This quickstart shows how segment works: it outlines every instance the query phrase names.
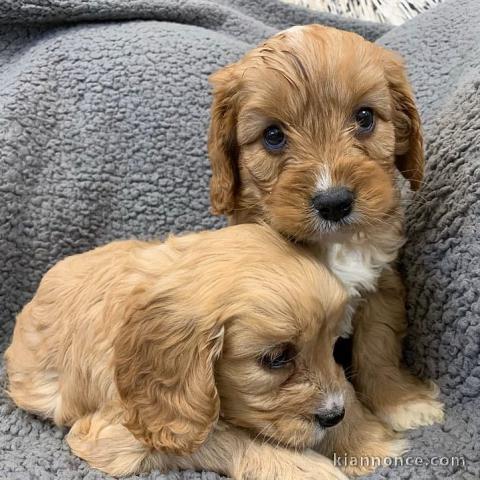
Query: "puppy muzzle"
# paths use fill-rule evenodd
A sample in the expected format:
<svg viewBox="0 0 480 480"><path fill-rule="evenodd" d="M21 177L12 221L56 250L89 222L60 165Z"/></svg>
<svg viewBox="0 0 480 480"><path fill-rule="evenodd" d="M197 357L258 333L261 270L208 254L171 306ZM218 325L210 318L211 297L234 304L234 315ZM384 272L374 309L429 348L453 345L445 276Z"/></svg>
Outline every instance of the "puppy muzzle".
<svg viewBox="0 0 480 480"><path fill-rule="evenodd" d="M314 415L316 423L323 429L332 427L340 423L343 419L345 415L345 411L344 398L343 394L338 393L334 393L329 395L319 408L317 410Z"/></svg>
<svg viewBox="0 0 480 480"><path fill-rule="evenodd" d="M320 217L324 220L332 222L338 222L348 216L352 212L354 203L354 195L352 191L345 187L334 187L317 193L312 200L313 205Z"/></svg>

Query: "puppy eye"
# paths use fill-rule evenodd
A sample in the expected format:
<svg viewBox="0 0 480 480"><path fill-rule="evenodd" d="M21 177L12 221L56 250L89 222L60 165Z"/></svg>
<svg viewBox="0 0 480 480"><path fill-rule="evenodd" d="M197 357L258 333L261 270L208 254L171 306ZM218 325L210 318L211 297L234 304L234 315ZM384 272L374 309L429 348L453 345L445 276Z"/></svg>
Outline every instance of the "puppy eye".
<svg viewBox="0 0 480 480"><path fill-rule="evenodd" d="M279 126L275 125L271 125L264 130L263 137L263 142L266 149L270 151L279 151L285 146L286 142L286 138L283 131Z"/></svg>
<svg viewBox="0 0 480 480"><path fill-rule="evenodd" d="M367 107L362 107L355 113L355 119L357 126L357 132L361 134L371 133L373 131L375 124L375 118L374 113L372 109Z"/></svg>
<svg viewBox="0 0 480 480"><path fill-rule="evenodd" d="M297 353L294 345L290 344L281 345L276 349L268 352L261 356L259 362L262 367L269 369L280 369L291 365Z"/></svg>

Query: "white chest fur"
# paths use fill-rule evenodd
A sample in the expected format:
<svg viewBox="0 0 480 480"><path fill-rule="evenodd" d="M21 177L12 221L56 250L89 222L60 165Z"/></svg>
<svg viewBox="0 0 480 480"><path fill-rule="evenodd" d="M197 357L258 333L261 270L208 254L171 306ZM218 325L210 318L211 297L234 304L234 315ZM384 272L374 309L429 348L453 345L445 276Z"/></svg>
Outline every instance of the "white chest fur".
<svg viewBox="0 0 480 480"><path fill-rule="evenodd" d="M330 243L325 246L323 252L323 260L329 268L339 279L343 284L347 291L349 297L349 301L341 335L347 337L353 333L352 319L359 301L364 293L376 290L378 280L382 271L391 262L395 259L397 253L388 249L388 253L369 242L360 240L342 243Z"/></svg>

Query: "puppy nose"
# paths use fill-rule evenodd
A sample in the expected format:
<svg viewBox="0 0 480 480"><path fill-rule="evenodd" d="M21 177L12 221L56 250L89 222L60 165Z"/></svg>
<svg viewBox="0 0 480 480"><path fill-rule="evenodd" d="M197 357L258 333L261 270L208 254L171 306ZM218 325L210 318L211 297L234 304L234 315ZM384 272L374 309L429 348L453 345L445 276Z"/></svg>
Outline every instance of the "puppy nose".
<svg viewBox="0 0 480 480"><path fill-rule="evenodd" d="M318 193L313 199L313 205L323 219L330 221L338 221L349 215L351 212L353 207L354 197L353 192L345 187L335 187Z"/></svg>
<svg viewBox="0 0 480 480"><path fill-rule="evenodd" d="M341 408L335 408L331 410L319 413L318 412L315 416L317 422L321 427L326 428L332 427L336 425L344 418L345 414L345 410L342 406Z"/></svg>

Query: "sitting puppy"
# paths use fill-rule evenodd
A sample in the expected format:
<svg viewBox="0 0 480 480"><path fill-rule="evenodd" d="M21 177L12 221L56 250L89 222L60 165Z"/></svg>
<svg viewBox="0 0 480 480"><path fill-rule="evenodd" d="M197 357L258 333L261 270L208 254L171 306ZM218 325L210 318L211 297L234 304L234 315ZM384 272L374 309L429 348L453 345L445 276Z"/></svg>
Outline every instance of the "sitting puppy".
<svg viewBox="0 0 480 480"><path fill-rule="evenodd" d="M326 454L352 452L360 454L371 444L378 442L379 434L375 417L366 418L355 403L355 393L331 355L346 303L345 289L309 251L291 244L267 226L245 225L169 239L164 243L132 241L116 242L59 262L44 277L33 299L19 313L12 342L6 353L9 394L18 406L62 425L72 426L66 439L74 453L110 475L126 475L154 469L186 468L213 470L237 479L285 480L342 479L346 477L323 456L306 449L319 444Z"/></svg>
<svg viewBox="0 0 480 480"><path fill-rule="evenodd" d="M424 163L420 120L402 63L398 56L351 33L316 25L293 27L276 35L235 63L213 74L214 97L209 138L209 154L212 168L211 201L214 213L228 215L230 223L265 222L291 240L306 245L343 283L349 295L349 313L344 320L342 337L353 334L352 378L359 397L370 409L397 431L442 421L444 407L436 399L438 391L434 385L422 383L401 366L401 346L406 330L403 287L394 263L404 240L404 219L395 171L401 172L415 191L422 183Z"/></svg>

